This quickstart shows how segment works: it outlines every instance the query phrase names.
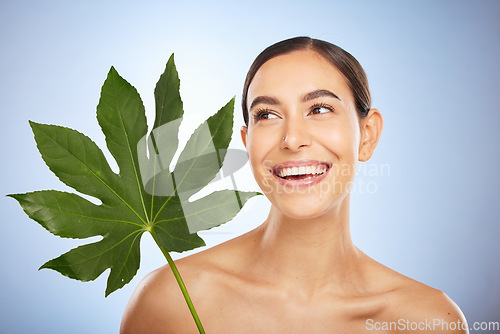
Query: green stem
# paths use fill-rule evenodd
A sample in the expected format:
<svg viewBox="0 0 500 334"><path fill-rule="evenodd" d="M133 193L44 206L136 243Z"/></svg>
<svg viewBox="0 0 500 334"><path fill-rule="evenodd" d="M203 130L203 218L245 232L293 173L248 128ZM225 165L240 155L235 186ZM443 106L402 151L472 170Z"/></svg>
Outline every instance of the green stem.
<svg viewBox="0 0 500 334"><path fill-rule="evenodd" d="M150 231L153 238L165 257L175 277L190 311L193 318L196 324L200 334L205 334L205 332L191 299L188 292L186 287L178 270L173 260L168 252L164 248L160 246L157 240L156 236L153 231Z"/></svg>

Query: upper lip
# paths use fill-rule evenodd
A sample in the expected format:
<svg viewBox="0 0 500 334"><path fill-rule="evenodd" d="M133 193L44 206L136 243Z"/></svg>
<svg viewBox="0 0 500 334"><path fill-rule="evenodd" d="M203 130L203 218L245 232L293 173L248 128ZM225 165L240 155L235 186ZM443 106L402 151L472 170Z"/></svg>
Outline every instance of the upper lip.
<svg viewBox="0 0 500 334"><path fill-rule="evenodd" d="M317 160L305 159L301 159L303 160L288 161L284 161L286 162L279 163L272 167L272 171L276 174L280 169L287 168L295 167L308 166L320 166L322 165L327 167L328 170L331 166L331 163L326 162Z"/></svg>

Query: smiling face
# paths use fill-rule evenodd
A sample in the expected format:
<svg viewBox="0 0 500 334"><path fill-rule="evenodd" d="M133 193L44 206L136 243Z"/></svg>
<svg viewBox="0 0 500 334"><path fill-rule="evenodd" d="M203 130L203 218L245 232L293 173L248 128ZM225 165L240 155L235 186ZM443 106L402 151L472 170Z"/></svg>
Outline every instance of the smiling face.
<svg viewBox="0 0 500 334"><path fill-rule="evenodd" d="M353 96L344 76L330 63L317 53L311 50L302 50L275 57L263 64L254 77L248 89L248 100L249 119L248 128L242 128L242 137L248 152L250 163L257 183L273 205L285 215L294 218L312 218L326 214L340 205L349 194L349 189L354 179L360 146L363 136L355 107Z"/></svg>

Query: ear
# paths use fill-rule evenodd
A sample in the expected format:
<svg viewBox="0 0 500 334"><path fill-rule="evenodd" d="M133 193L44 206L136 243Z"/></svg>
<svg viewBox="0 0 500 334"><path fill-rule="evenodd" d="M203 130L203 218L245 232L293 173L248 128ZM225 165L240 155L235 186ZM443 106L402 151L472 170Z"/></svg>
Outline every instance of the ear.
<svg viewBox="0 0 500 334"><path fill-rule="evenodd" d="M242 141L246 149L246 144L247 132L248 130L246 126L242 126L240 132Z"/></svg>
<svg viewBox="0 0 500 334"><path fill-rule="evenodd" d="M383 126L383 121L381 113L376 109L371 109L366 116L362 118L360 122L361 130L361 139L359 149L359 154L358 161L365 161L369 160L373 153L379 141L382 132Z"/></svg>

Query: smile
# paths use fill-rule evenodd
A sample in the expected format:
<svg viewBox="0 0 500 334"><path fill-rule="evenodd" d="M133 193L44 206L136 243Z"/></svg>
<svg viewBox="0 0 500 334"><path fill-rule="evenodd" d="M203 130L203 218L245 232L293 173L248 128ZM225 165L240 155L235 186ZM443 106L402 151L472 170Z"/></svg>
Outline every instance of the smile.
<svg viewBox="0 0 500 334"><path fill-rule="evenodd" d="M278 164L272 168L272 173L278 180L282 184L286 186L296 187L309 186L320 182L326 175L331 168L331 164L315 160L301 160L297 161L287 161L287 162Z"/></svg>

